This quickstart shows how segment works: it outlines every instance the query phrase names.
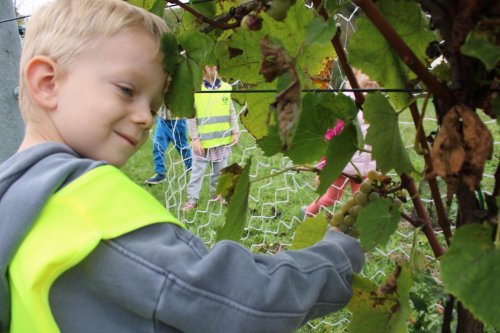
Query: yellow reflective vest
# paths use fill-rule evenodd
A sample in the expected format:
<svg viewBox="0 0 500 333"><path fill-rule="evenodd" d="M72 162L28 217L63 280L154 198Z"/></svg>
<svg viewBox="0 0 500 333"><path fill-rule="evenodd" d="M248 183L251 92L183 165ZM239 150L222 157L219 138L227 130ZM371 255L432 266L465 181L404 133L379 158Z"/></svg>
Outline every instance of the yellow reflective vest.
<svg viewBox="0 0 500 333"><path fill-rule="evenodd" d="M231 100L230 93L196 93L195 97L196 117L198 133L201 140L201 144L203 148L210 148L230 144L232 140L232 130L230 120L230 110ZM228 91L232 90L232 86L222 81L220 90ZM207 91L209 90L202 84L201 91Z"/></svg>
<svg viewBox="0 0 500 333"><path fill-rule="evenodd" d="M66 271L80 262L95 249L101 241L115 238L142 227L159 222L170 222L185 227L149 193L134 183L115 167L107 165L93 169L80 177L50 197L30 231L19 247L9 268L9 277L11 292L12 307L10 333L47 333L60 332L54 319L49 304L49 290L56 279Z"/></svg>

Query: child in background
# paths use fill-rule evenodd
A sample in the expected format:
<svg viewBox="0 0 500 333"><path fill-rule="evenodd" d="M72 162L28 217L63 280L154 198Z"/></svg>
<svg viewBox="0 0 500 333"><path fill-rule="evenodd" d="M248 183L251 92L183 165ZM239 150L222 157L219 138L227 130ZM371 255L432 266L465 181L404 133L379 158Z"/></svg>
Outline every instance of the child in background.
<svg viewBox="0 0 500 333"><path fill-rule="evenodd" d="M352 195L359 190L360 182L356 181L358 174L357 169L361 173L362 179L366 179L368 172L376 168L376 162L372 160L371 153L358 151L354 155L351 161L347 164L342 173L327 190L322 196L307 206L304 210L305 216L315 216L321 208L330 206L341 199L348 184L350 183ZM367 75L356 69L354 72L360 88L377 88L378 84L370 79ZM325 135L325 140L330 140L342 131L344 124L344 120L339 120L334 128L329 129ZM363 135L366 136L368 125L364 122L363 113L360 109L357 116ZM324 157L318 164L318 169L322 170L326 163L326 158ZM354 93L347 93L345 94L354 99ZM347 87L351 88L348 82ZM368 150L371 148L366 146Z"/></svg>
<svg viewBox="0 0 500 333"><path fill-rule="evenodd" d="M191 233L146 191L127 178L119 169L146 141L154 121L154 115L161 105L167 76L163 71L163 56L160 50L160 37L167 27L162 20L121 0L54 0L39 9L31 18L26 33L20 71L20 107L27 128L19 151L0 166L0 331L13 333L92 332L201 332L205 333L238 332L293 332L307 321L345 307L352 295L351 282L353 273L362 270L364 256L356 239L332 230L327 231L322 241L307 249L281 252L273 256L253 254L238 243L223 240L208 250L201 239Z"/></svg>
<svg viewBox="0 0 500 333"><path fill-rule="evenodd" d="M204 69L201 90L205 92L195 94L195 102L196 116L187 120L189 134L192 144L193 163L191 176L187 188L187 200L180 209L185 212L195 209L198 203L206 170L210 164L210 194L212 199L224 202L222 196L214 194L220 173L228 164L232 146L238 143L239 135L239 127L238 120L230 92L232 88L230 84L223 82L219 76L217 66L207 65ZM227 91L223 93L206 93L209 91L218 91Z"/></svg>
<svg viewBox="0 0 500 333"><path fill-rule="evenodd" d="M152 144L153 148L153 158L155 174L144 182L145 184L154 185L164 182L166 179L165 175L166 171L165 162L165 154L168 146L172 143L181 156L185 167L185 172L190 172L192 164L191 148L190 147L187 138L187 121L183 118L173 118L169 110L163 104L158 112L155 130Z"/></svg>

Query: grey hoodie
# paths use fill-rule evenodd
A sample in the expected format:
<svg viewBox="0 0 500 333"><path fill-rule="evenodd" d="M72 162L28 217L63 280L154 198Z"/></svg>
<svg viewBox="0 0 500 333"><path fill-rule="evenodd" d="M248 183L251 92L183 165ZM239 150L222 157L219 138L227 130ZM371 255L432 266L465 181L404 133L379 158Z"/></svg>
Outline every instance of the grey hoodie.
<svg viewBox="0 0 500 333"><path fill-rule="evenodd" d="M299 251L285 251L272 256L253 254L236 242L222 241L209 250L200 238L170 223L158 223L140 229L109 241L104 241L83 261L63 274L52 286L49 297L52 312L62 332L80 333L87 332L191 332L216 333L245 332L266 333L292 332L309 320L344 307L352 296L350 284L352 273L360 271L365 259L356 240L339 232L328 232L323 241L307 249ZM102 163L80 158L64 145L48 143L37 146L17 154L0 166L0 319L1 331L7 330L10 313L7 273L9 264L17 248L50 195L79 176Z"/></svg>

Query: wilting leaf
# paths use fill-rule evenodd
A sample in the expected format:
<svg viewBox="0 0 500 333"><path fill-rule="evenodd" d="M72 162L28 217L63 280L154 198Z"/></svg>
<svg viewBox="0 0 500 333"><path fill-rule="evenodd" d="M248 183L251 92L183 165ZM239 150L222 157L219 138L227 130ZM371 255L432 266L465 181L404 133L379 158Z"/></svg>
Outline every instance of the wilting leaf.
<svg viewBox="0 0 500 333"><path fill-rule="evenodd" d="M390 275L386 282L379 288L367 278L362 277L359 275L354 275L352 286L353 288L353 297L349 303L348 308L353 314L349 327L349 332L364 333L382 332L393 333L407 333L407 320L410 311L409 300L409 291L411 283L411 276L408 268L405 266L398 267L394 273Z"/></svg>
<svg viewBox="0 0 500 333"><path fill-rule="evenodd" d="M218 241L224 239L239 241L245 226L248 213L248 199L250 188L250 182L249 177L251 165L251 158L249 158L240 176L236 185L234 193L229 204L224 225L217 232L216 240Z"/></svg>
<svg viewBox="0 0 500 333"><path fill-rule="evenodd" d="M270 82L278 78L278 86L279 92L276 96L275 100L271 105L271 110L276 110L280 134L283 144L283 151L287 151L290 147L292 143L300 116L301 110L300 106L301 98L301 88L293 60L279 42L272 40L266 36L261 40L260 45L263 56L263 60L259 72L265 77L266 81Z"/></svg>
<svg viewBox="0 0 500 333"><path fill-rule="evenodd" d="M431 153L432 163L432 172L427 176L432 176L437 175L445 179L449 185L451 193L453 193L461 178L468 186L472 192L477 188L482 177L485 161L491 158L493 147L493 139L491 134L488 129L477 115L477 114L464 105L457 105L447 112L443 119L441 127L433 145Z"/></svg>
<svg viewBox="0 0 500 333"><path fill-rule="evenodd" d="M317 215L317 216L309 218L302 222L299 226L295 231L295 235L291 247L292 250L296 250L308 247L322 240L328 227L328 223L323 215Z"/></svg>
<svg viewBox="0 0 500 333"><path fill-rule="evenodd" d="M231 198L234 193L236 186L243 171L243 169L238 163L234 163L221 170L221 172L217 182L217 186L214 194L220 194L226 201L230 202Z"/></svg>

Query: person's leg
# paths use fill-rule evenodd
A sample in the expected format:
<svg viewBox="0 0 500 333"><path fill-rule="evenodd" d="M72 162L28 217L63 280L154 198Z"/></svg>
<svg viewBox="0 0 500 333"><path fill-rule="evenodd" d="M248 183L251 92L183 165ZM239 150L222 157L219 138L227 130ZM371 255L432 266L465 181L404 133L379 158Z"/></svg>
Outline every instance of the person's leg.
<svg viewBox="0 0 500 333"><path fill-rule="evenodd" d="M191 149L188 142L187 137L187 121L184 119L179 119L174 122L173 133L173 141L175 146L177 150L182 156L186 171L190 171L192 166L192 156Z"/></svg>
<svg viewBox="0 0 500 333"><path fill-rule="evenodd" d="M196 203L199 199L201 189L205 172L209 162L207 160L194 157L193 160L192 169L189 183L187 187L187 192L188 202Z"/></svg>
<svg viewBox="0 0 500 333"><path fill-rule="evenodd" d="M214 195L218 179L220 175L221 170L227 166L229 158L227 156L226 158L220 161L215 162L211 162L212 166L211 175L210 190L210 194L211 198Z"/></svg>
<svg viewBox="0 0 500 333"><path fill-rule="evenodd" d="M167 131L169 131L166 123L161 117L157 117L156 126L153 139L153 150L154 168L156 173L161 175L165 175L165 152L169 144L169 139Z"/></svg>
<svg viewBox="0 0 500 333"><path fill-rule="evenodd" d="M318 199L312 202L305 210L305 216L315 216L319 211L322 206L326 206L325 207L333 205L335 202L340 200L348 183L349 183L349 179L342 175L340 175L335 181L328 189L325 194Z"/></svg>

